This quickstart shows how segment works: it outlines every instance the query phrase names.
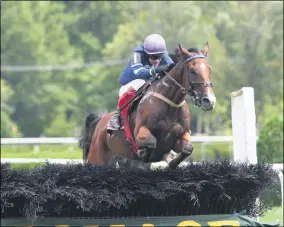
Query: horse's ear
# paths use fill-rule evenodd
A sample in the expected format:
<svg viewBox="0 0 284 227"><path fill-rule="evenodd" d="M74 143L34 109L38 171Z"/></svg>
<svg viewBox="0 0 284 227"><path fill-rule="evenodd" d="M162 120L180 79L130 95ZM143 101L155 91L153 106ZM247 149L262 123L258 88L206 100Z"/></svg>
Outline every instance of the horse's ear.
<svg viewBox="0 0 284 227"><path fill-rule="evenodd" d="M208 42L207 42L204 48L201 52L202 52L204 56L207 56L210 49L209 46Z"/></svg>
<svg viewBox="0 0 284 227"><path fill-rule="evenodd" d="M178 44L180 52L181 53L182 52L182 48L180 44Z"/></svg>
<svg viewBox="0 0 284 227"><path fill-rule="evenodd" d="M180 55L184 57L188 57L189 55L189 53L187 49L183 47L181 47L180 43L179 46Z"/></svg>

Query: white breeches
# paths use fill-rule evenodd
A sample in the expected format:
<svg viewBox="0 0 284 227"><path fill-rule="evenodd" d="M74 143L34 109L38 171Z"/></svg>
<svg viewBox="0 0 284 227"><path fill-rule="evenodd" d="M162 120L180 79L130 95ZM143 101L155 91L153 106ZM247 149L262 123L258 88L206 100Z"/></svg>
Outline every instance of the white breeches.
<svg viewBox="0 0 284 227"><path fill-rule="evenodd" d="M119 91L119 97L121 97L131 86L135 91L136 89L136 91L146 83L146 81L142 79L136 79L132 81L127 84L122 86Z"/></svg>

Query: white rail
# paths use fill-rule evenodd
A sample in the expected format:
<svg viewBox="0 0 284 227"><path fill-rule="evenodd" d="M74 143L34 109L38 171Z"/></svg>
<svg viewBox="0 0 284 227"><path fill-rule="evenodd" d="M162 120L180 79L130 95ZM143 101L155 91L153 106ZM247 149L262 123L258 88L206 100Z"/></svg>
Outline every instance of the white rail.
<svg viewBox="0 0 284 227"><path fill-rule="evenodd" d="M72 163L76 164L83 163L83 160L81 159L59 159L41 158L1 158L1 162L4 163L25 164L23 163L43 163L47 162L59 164L63 164Z"/></svg>
<svg viewBox="0 0 284 227"><path fill-rule="evenodd" d="M71 137L34 137L36 138L31 137L29 138L1 138L1 145L25 145L46 144L74 144L78 143L78 139ZM191 138L192 142L233 142L233 136L192 136Z"/></svg>
<svg viewBox="0 0 284 227"><path fill-rule="evenodd" d="M25 145L44 144L74 144L78 143L78 140L76 138L70 137L32 137L28 138L1 138L1 145Z"/></svg>

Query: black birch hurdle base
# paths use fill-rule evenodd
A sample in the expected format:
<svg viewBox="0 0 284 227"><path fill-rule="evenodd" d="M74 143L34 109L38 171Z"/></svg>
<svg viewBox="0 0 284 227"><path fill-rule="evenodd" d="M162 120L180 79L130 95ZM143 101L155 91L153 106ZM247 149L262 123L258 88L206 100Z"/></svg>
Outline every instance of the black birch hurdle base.
<svg viewBox="0 0 284 227"><path fill-rule="evenodd" d="M191 163L185 167L174 170L158 171L143 171L136 169L128 169L120 165L120 169L110 166L95 166L71 163L67 165L53 164L47 163L42 167L37 167L33 169L13 169L7 164L1 164L1 218L27 218L34 221L39 217L91 217L95 218L110 217L133 217L176 216L219 214L232 214L237 213L254 217L261 214L271 207L267 201L257 206L255 201L265 191L271 190L275 184L280 184L277 173L270 164L262 163L251 165L244 163L230 163L227 159L217 161L206 161L195 164Z"/></svg>

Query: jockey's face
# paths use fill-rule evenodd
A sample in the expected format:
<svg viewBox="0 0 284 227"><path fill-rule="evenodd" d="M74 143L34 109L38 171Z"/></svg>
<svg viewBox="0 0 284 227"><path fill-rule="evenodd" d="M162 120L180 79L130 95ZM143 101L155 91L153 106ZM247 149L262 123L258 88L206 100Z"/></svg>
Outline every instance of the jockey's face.
<svg viewBox="0 0 284 227"><path fill-rule="evenodd" d="M149 62L156 68L160 63L163 56L164 55L158 54L160 55L149 55Z"/></svg>

